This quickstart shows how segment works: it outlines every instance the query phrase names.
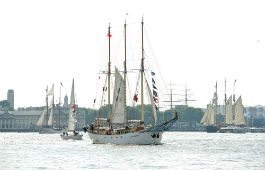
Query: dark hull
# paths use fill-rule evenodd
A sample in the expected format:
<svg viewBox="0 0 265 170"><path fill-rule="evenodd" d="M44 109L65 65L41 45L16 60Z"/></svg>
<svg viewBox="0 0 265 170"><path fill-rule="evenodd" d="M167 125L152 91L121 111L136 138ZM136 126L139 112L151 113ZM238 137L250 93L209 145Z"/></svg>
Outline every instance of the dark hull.
<svg viewBox="0 0 265 170"><path fill-rule="evenodd" d="M219 129L219 127L215 126L206 126L206 129L207 133L216 133Z"/></svg>

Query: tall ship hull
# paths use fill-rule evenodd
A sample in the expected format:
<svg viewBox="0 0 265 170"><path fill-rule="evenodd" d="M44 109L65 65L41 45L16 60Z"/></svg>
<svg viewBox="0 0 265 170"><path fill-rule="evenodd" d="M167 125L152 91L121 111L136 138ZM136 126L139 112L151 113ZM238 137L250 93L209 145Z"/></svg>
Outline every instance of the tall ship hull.
<svg viewBox="0 0 265 170"><path fill-rule="evenodd" d="M144 131L142 132L138 132L122 134L112 135L104 135L89 133L88 134L93 144L108 144L108 143L121 145L125 145L129 144L134 145L157 145L161 144L161 143L163 132L148 132Z"/></svg>
<svg viewBox="0 0 265 170"><path fill-rule="evenodd" d="M219 128L218 126L210 125L208 126L206 126L206 132L209 133L214 133L218 132Z"/></svg>
<svg viewBox="0 0 265 170"><path fill-rule="evenodd" d="M217 132L222 133L247 133L248 132L247 128L235 126L226 126L228 127L219 128L221 129Z"/></svg>

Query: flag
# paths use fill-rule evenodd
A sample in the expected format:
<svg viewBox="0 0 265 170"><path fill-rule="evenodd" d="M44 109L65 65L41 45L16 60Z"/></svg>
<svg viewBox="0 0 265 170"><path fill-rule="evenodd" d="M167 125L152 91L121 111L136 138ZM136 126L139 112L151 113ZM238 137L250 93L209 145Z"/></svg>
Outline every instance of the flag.
<svg viewBox="0 0 265 170"><path fill-rule="evenodd" d="M158 97L157 99L154 95L153 98L153 99L156 104L158 101Z"/></svg>
<svg viewBox="0 0 265 170"><path fill-rule="evenodd" d="M138 100L138 95L136 93L133 98L133 99L136 103Z"/></svg>
<svg viewBox="0 0 265 170"><path fill-rule="evenodd" d="M63 87L62 81L61 83L60 81L60 85Z"/></svg>
<svg viewBox="0 0 265 170"><path fill-rule="evenodd" d="M152 83L155 84L155 81L152 77Z"/></svg>
<svg viewBox="0 0 265 170"><path fill-rule="evenodd" d="M94 104L96 101L96 99L94 99Z"/></svg>
<svg viewBox="0 0 265 170"><path fill-rule="evenodd" d="M112 37L112 34L110 32L106 35L110 38Z"/></svg>
<svg viewBox="0 0 265 170"><path fill-rule="evenodd" d="M156 86L153 84L153 89L156 89L157 90Z"/></svg>
<svg viewBox="0 0 265 170"><path fill-rule="evenodd" d="M158 95L156 91L154 89L153 91L153 95L156 97L158 97Z"/></svg>
<svg viewBox="0 0 265 170"><path fill-rule="evenodd" d="M155 72L151 71L151 75L154 76L155 76Z"/></svg>

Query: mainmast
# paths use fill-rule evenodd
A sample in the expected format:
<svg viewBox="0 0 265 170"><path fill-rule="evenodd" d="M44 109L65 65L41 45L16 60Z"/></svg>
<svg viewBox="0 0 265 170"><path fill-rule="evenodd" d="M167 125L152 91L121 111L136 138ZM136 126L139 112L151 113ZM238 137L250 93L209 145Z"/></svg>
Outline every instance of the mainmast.
<svg viewBox="0 0 265 170"><path fill-rule="evenodd" d="M108 62L108 90L107 88L108 94L108 113L110 119L110 83L111 69L110 54L110 41L111 35L110 28L110 24L109 22L108 33L109 47L108 51L109 49Z"/></svg>
<svg viewBox="0 0 265 170"><path fill-rule="evenodd" d="M141 71L140 69L141 75L141 120L144 121L144 100L143 95L144 97L143 92L144 94L143 89L143 80L144 76L143 78L144 74L144 49L143 34L143 28L144 22L142 17L141 27L142 25L142 51L141 49L142 53L141 66Z"/></svg>
<svg viewBox="0 0 265 170"><path fill-rule="evenodd" d="M215 92L214 99L215 99L213 104L215 105L215 110L214 119L214 123L216 126L216 119L217 109L218 101L217 88L217 80L216 82L215 88Z"/></svg>
<svg viewBox="0 0 265 170"><path fill-rule="evenodd" d="M125 113L125 120L127 116L126 101L126 87L127 71L127 63L126 65L127 61L127 54L126 47L127 49L126 38L126 29L127 23L126 25L126 21L125 19L124 30L124 51L125 49L124 54L124 58L125 56L124 63L124 91L125 95L124 93L125 99L124 98ZM126 121L125 122L126 124Z"/></svg>
<svg viewBox="0 0 265 170"><path fill-rule="evenodd" d="M227 117L226 112L226 107L227 101L226 88L226 77L225 79L225 90L224 103L224 124L226 124L226 115Z"/></svg>

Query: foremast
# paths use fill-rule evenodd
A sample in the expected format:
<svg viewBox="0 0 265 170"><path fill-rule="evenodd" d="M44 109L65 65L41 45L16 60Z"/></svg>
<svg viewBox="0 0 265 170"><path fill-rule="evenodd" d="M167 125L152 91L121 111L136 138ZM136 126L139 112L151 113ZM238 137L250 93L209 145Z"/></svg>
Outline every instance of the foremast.
<svg viewBox="0 0 265 170"><path fill-rule="evenodd" d="M144 47L143 32L143 28L144 22L142 17L141 25L142 35L142 47L141 52L142 56L141 61L141 70L140 68L141 75L140 73L141 77L141 121L145 122L144 121L144 92L143 87L144 89L143 85L144 79Z"/></svg>

